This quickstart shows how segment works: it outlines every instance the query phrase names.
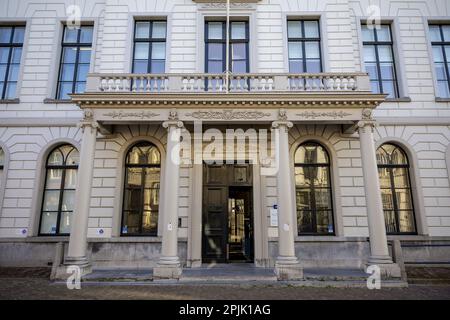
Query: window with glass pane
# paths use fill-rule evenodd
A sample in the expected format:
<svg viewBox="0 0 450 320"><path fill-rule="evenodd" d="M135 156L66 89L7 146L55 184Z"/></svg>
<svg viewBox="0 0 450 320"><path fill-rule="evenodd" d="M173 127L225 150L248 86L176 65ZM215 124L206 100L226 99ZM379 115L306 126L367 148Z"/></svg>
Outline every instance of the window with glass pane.
<svg viewBox="0 0 450 320"><path fill-rule="evenodd" d="M433 57L436 76L437 80L438 90L438 96L441 98L450 98L450 25L429 25L430 32L430 36L432 45L433 53Z"/></svg>
<svg viewBox="0 0 450 320"><path fill-rule="evenodd" d="M63 36L61 46L61 56L58 83L57 94L56 98L64 100L70 99L69 94L76 93L81 93L85 91L86 79L90 66L93 31L93 26L84 25L79 28L71 28L64 26Z"/></svg>
<svg viewBox="0 0 450 320"><path fill-rule="evenodd" d="M16 91L21 59L25 27L23 26L0 26L0 99L16 99Z"/></svg>
<svg viewBox="0 0 450 320"><path fill-rule="evenodd" d="M157 236L157 230L159 207L160 173L160 152L156 146L148 142L140 142L132 147L128 152L126 156L125 173L125 179L121 235L142 235Z"/></svg>
<svg viewBox="0 0 450 320"><path fill-rule="evenodd" d="M390 25L382 25L378 27L374 27L363 24L361 27L362 29L363 45L363 52L365 67L369 75L371 84L372 92L377 93L383 93L388 95L388 98L398 98L399 94L393 49L393 43L391 29Z"/></svg>
<svg viewBox="0 0 450 320"><path fill-rule="evenodd" d="M77 179L77 172L79 161L79 154L77 149L71 145L66 144L57 147L49 154L46 164L45 183L43 195L39 233L41 235L68 235L70 231L74 207L76 185Z"/></svg>
<svg viewBox="0 0 450 320"><path fill-rule="evenodd" d="M166 42L166 21L135 21L134 48L133 73L139 73L144 74L149 73L160 74L165 72Z"/></svg>
<svg viewBox="0 0 450 320"><path fill-rule="evenodd" d="M384 144L377 149L377 159L380 184L385 220L387 234L416 234L416 229L410 182L408 158L403 150L394 144Z"/></svg>
<svg viewBox="0 0 450 320"><path fill-rule="evenodd" d="M289 69L290 73L318 73L322 72L321 54L320 45L320 38L319 21L315 20L288 20L287 24L288 28L288 47Z"/></svg>
<svg viewBox="0 0 450 320"><path fill-rule="evenodd" d="M205 25L206 64L205 69L207 73L218 74L225 72L226 68L226 22L222 21L207 21ZM248 22L244 21L230 21L230 50L229 61L230 71L234 73L249 73L249 37ZM221 85L221 80L213 80L211 86L215 87ZM237 80L232 80L234 81L231 85L237 86ZM243 79L240 86L244 87Z"/></svg>
<svg viewBox="0 0 450 320"><path fill-rule="evenodd" d="M330 169L330 160L327 151L320 144L313 142L306 142L299 147L296 151L294 160L296 191L296 195L298 235L334 235L334 226Z"/></svg>

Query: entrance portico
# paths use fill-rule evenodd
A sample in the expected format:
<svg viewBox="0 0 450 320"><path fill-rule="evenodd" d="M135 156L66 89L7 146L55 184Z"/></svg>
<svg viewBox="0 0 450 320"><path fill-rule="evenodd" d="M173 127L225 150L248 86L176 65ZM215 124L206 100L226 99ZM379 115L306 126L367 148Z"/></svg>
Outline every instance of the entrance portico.
<svg viewBox="0 0 450 320"><path fill-rule="evenodd" d="M279 280L297 280L303 277L301 258L295 253L296 207L294 196L293 176L289 150L289 129L295 125L340 125L343 133L350 135L359 130L359 138L364 149L362 159L367 201L372 258L368 263L378 263L387 276L397 276L397 268L388 255L383 213L377 189L378 183L373 135L365 128L373 123L371 112L385 97L369 93L367 76L360 74L339 78L329 76L337 86L316 86L316 93L297 88L283 89L283 76L276 76L266 92L260 87L254 87L247 92L213 93L195 91L195 86L188 86L190 80L179 76L167 77L167 83L182 84L187 92L168 91L130 92L119 86L114 91L111 84L124 83L119 76L109 76L89 75L88 80L88 90L85 94L73 95L73 99L99 127L98 131L104 136L112 136L117 126L134 124L163 125L168 131L166 144L165 171L162 183L161 228L161 255L154 270L156 278L179 278L184 263L192 267L200 266L205 257L206 242L210 244L212 238L205 237L205 221L202 217L208 209L201 205L205 196L210 202L217 198L209 195L204 188L203 159L198 163L198 151L204 152L203 143L200 148L194 142L203 141L203 131L196 132L195 124L199 122L210 127L221 126L236 128L259 126L266 129L272 129L273 148L270 143L262 145L259 139L256 143L260 149L251 170L252 202L252 225L242 224L244 229L253 229L254 264L262 266L272 266L267 247L267 208L264 181L269 177L276 177L278 255L274 261L275 272ZM180 165L189 167L192 174L188 221L188 250L186 262L180 261L177 251L179 237L177 229L182 221L179 217L179 175ZM85 235L87 226L83 223L88 215L88 206L76 207L74 230L81 229L77 234ZM79 248L77 255L86 256L86 236L72 236L69 248ZM225 242L222 235L222 240L214 243L229 260L231 241ZM77 191L77 202L84 200L89 181L80 179L80 183L86 184L86 188L80 187ZM88 154L92 161L85 159L86 172L92 169L94 153L81 150L82 154ZM222 231L231 227L223 228L223 224L230 223L229 219L220 219ZM194 143L185 151L182 145L188 141ZM327 78L321 75L317 83L326 83ZM238 191L228 188L225 192L229 195ZM222 208L229 215L228 208ZM179 144L181 136L184 143Z"/></svg>

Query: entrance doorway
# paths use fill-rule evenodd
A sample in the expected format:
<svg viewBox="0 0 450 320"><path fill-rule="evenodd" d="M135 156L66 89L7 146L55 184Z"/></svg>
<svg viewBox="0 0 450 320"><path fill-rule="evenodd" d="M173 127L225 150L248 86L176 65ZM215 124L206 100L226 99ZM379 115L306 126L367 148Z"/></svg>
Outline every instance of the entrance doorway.
<svg viewBox="0 0 450 320"><path fill-rule="evenodd" d="M204 185L203 189L202 258L203 262L216 262L220 263L233 262L253 262L254 258L253 215L253 211L252 168L250 164L236 164L210 165L204 164L203 171L203 177Z"/></svg>

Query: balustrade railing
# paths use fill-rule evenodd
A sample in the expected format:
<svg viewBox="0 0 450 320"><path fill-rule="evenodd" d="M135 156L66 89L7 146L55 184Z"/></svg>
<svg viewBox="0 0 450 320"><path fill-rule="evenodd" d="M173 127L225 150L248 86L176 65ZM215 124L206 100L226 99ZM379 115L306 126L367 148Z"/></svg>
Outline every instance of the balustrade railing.
<svg viewBox="0 0 450 320"><path fill-rule="evenodd" d="M88 74L86 92L161 93L167 92L194 93L244 93L283 92L287 93L314 92L337 92L370 91L370 83L367 73L332 73L306 74L252 74L230 74L228 80L228 91L226 87L226 74Z"/></svg>

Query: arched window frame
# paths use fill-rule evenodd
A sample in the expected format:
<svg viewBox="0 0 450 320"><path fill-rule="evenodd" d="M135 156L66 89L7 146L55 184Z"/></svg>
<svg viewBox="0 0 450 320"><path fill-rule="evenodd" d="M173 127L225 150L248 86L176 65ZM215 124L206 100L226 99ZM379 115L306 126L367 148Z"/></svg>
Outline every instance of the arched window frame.
<svg viewBox="0 0 450 320"><path fill-rule="evenodd" d="M0 212L2 207L3 203L4 192L6 183L6 176L8 157L7 151L0 143Z"/></svg>
<svg viewBox="0 0 450 320"><path fill-rule="evenodd" d="M376 151L377 155L377 164L379 171L379 175L381 168L388 170L390 179L390 188L383 188L380 180L380 189L390 189L392 194L393 210L385 209L383 203L383 212L385 215L386 231L387 235L418 235L418 226L417 222L413 188L411 176L412 175L411 168L410 160L407 153L404 148L394 142L389 141L383 143L379 145ZM378 153L380 149L387 153L387 152L383 147L389 145L395 147L394 151L399 150L403 156L407 163L399 164L395 164L391 163L385 164L380 164L378 160ZM399 220L399 215L400 211L411 211L413 220L414 227L414 231L408 232L402 232L398 230L400 225ZM411 210L398 209L396 189L405 189L409 190L409 195L411 204ZM408 176L407 178L408 186L401 188L395 186L393 170L396 168L405 168ZM396 226L397 231L393 232L389 231L387 223L386 215L385 211L394 211L394 216L396 222Z"/></svg>
<svg viewBox="0 0 450 320"><path fill-rule="evenodd" d="M145 140L140 140L130 146L125 153L124 158L123 167L124 169L122 197L122 202L120 224L120 236L158 236L159 212L161 208L161 197L160 193L161 189L161 182L162 172L161 168L162 156L160 148L155 143ZM124 223L126 211L133 211L126 208L126 201L127 191L129 190L128 183L128 168L159 168L159 178L157 190L158 190L158 208L156 211L156 227L150 232L142 232L142 219L144 210L143 207L143 200L144 194L143 190L149 188L146 188L143 182L145 177L143 169L141 176L142 182L140 188L140 192L141 203L139 209L140 221L139 232L128 233L130 232L124 232ZM151 146L157 150L159 155L159 163L135 164L130 164L128 160L129 155L135 147L140 147L143 146Z"/></svg>
<svg viewBox="0 0 450 320"><path fill-rule="evenodd" d="M336 235L337 230L336 229L337 227L335 219L335 212L333 194L332 165L332 160L329 152L327 148L321 143L317 141L313 140L305 140L296 147L293 153L294 179L295 192L296 214L297 220L298 222L298 212L300 211L297 207L297 198L296 194L297 194L298 187L295 181L295 169L299 167L326 167L328 175L328 187L318 187L324 189L328 189L329 193L329 208L328 206L329 217L331 218L332 232L317 232L317 224L314 226L315 232L310 232L306 233L301 231L297 222L297 232L298 236L332 236ZM300 163L295 161L297 153L299 149L307 145L314 145L323 149L327 159L326 163ZM309 209L314 214L317 212L316 203L313 198L310 203L314 203L313 207ZM312 194L317 187L311 185L309 189L310 189Z"/></svg>
<svg viewBox="0 0 450 320"><path fill-rule="evenodd" d="M42 193L42 198L40 210L40 215L38 231L38 236L66 236L70 234L70 232L60 232L60 227L62 215L63 212L71 212L73 215L74 207L70 210L62 210L62 206L65 192L69 191L73 191L75 197L76 188L65 188L66 180L67 170L76 170L78 175L79 160L77 164L67 164L66 162L69 156L75 151L77 152L79 158L79 151L75 146L69 143L64 143L53 148L45 159L44 182ZM56 228L55 232L49 233L41 231L44 212L57 212ZM47 191L59 191L57 211L47 210L44 211L45 197ZM61 180L60 189L48 188L48 176L49 170L61 170ZM61 152L63 160L62 165L57 165L49 164L50 157L57 151ZM64 147L68 147L72 149L65 156L60 149Z"/></svg>

